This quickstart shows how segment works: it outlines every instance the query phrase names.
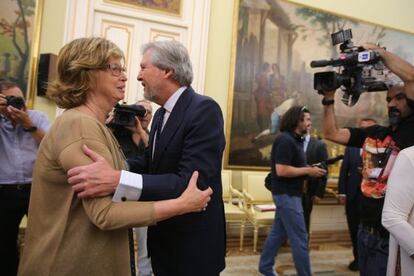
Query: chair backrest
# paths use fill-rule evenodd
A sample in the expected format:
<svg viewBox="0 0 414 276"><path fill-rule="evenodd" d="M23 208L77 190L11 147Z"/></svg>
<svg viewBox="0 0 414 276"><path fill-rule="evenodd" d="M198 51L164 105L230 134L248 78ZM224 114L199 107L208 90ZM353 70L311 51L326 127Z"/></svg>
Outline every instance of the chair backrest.
<svg viewBox="0 0 414 276"><path fill-rule="evenodd" d="M230 170L222 170L221 174L222 180L222 196L224 201L227 202L231 200L232 196L230 190L232 179L232 171Z"/></svg>
<svg viewBox="0 0 414 276"><path fill-rule="evenodd" d="M265 188L264 183L265 178L269 172L263 171L242 171L242 186L244 191L251 195L254 199L254 203L266 203L273 202L272 195L270 191Z"/></svg>

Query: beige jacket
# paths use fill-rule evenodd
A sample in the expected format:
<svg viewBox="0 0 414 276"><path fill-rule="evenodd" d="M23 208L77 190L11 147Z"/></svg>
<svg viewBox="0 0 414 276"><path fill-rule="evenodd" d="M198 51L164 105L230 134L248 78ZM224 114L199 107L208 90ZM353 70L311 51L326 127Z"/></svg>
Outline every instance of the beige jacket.
<svg viewBox="0 0 414 276"><path fill-rule="evenodd" d="M90 159L81 151L81 146L85 144L103 156L117 169L125 169L126 163L118 144L109 130L102 124L93 118L76 110L68 110L58 118L40 145L34 170L28 222L25 239L24 249L19 268L19 275L31 276L54 275L130 275L127 227L147 225L154 223L154 207L152 202L135 202L113 203L110 196L86 200L81 200L72 192L71 187L67 182L66 172L73 167L91 163Z"/></svg>
<svg viewBox="0 0 414 276"><path fill-rule="evenodd" d="M387 275L391 276L395 276L395 270L397 257L398 247L400 248L401 264L401 276L408 276L414 275L414 261L411 257L414 253L414 181L414 146L403 150L398 155L389 178L382 217L382 222L384 226L390 233L389 253L387 269Z"/></svg>

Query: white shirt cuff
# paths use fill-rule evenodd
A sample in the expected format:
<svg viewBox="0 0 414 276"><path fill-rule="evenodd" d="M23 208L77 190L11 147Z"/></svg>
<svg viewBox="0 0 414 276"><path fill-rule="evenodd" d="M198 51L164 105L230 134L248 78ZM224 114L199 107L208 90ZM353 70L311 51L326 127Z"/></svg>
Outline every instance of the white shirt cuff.
<svg viewBox="0 0 414 276"><path fill-rule="evenodd" d="M120 181L119 185L117 187L112 199L113 202L132 201L136 201L140 198L142 191L142 175L122 170L121 172Z"/></svg>

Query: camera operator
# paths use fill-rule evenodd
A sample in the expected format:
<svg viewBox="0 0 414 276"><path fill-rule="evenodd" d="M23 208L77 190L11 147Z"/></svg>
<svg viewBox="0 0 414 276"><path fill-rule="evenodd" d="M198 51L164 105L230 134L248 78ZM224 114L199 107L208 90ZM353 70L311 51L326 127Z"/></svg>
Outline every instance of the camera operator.
<svg viewBox="0 0 414 276"><path fill-rule="evenodd" d="M388 176L398 151L414 144L414 136L411 132L414 128L414 118L412 113L414 94L414 66L397 56L373 44L364 44L364 48L376 51L382 58L385 65L404 82L389 87L386 98L390 125L389 127L375 125L364 129L358 128L337 128L335 119L334 104L335 91L324 92L322 103L324 107L323 127L325 138L334 142L349 146L363 148L362 157L363 161L361 190L363 194L361 202L361 216L358 239L359 266L361 275L385 275L387 262L389 234L381 224L381 216Z"/></svg>
<svg viewBox="0 0 414 276"><path fill-rule="evenodd" d="M132 158L144 155L145 149L148 145L149 135L148 127L152 118L152 104L146 99L137 101L135 105L145 107L146 112L144 117L137 117L135 127L133 128L116 125L111 127L115 137L119 143L126 158ZM147 252L147 231L148 227L143 226L134 229L138 240L138 252L137 256L138 274L140 276L148 276L152 275L151 261ZM113 117L109 117L107 121L109 124Z"/></svg>
<svg viewBox="0 0 414 276"><path fill-rule="evenodd" d="M0 80L0 195L0 220L3 224L0 228L0 270L3 275L16 275L19 256L17 245L19 226L23 216L27 214L29 201L33 167L36 156L38 146L49 127L49 122L45 114L38 111L28 110L25 105L22 92L17 84L4 80Z"/></svg>

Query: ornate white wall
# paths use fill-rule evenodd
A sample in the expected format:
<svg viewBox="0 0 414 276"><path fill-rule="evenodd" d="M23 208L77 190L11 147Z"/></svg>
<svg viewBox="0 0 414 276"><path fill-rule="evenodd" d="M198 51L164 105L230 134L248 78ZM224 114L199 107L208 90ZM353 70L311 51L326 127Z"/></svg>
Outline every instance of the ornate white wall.
<svg viewBox="0 0 414 276"><path fill-rule="evenodd" d="M132 103L139 99L143 98L143 88L136 80L139 69L139 62L141 58L140 47L145 43L157 40L174 39L181 42L188 48L193 65L194 75L193 87L201 94L204 90L204 79L206 63L209 19L210 13L210 0L193 1L189 0L181 0L181 11L179 15L147 9L137 7L104 0L68 0L66 10L66 17L64 35L64 44L77 37L94 36L102 36L115 42L125 53L128 79L125 102Z"/></svg>

